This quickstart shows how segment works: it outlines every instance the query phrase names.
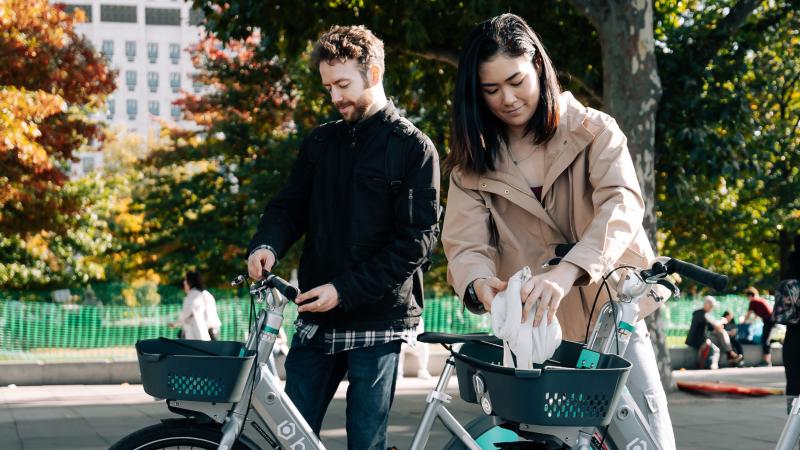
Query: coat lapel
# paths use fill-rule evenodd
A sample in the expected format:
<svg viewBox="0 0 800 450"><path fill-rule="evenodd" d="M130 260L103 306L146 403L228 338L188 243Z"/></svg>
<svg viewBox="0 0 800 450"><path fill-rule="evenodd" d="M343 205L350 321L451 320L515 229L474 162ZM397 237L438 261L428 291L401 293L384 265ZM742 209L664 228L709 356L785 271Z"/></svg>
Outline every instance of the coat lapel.
<svg viewBox="0 0 800 450"><path fill-rule="evenodd" d="M547 169L542 191L543 199L556 180L573 162L578 155L593 141L595 136L587 127L588 119L584 108L574 98L568 91L560 96L560 124L556 133L547 145L546 158Z"/></svg>

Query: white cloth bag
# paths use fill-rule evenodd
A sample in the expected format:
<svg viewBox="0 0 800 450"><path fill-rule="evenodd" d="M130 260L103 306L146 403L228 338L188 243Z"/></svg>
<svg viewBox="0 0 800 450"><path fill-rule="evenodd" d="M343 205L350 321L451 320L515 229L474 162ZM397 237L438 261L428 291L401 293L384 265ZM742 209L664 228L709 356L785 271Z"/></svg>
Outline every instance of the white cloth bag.
<svg viewBox="0 0 800 450"><path fill-rule="evenodd" d="M522 311L523 307L520 296L521 286L532 276L530 268L526 266L511 277L506 290L498 293L492 301L491 310L493 331L496 336L504 341L504 351L503 366L514 367L521 369L532 369L534 363L541 364L553 355L562 340L562 333L560 325L556 317L548 326L546 315L537 328L532 325L536 306L535 303L526 321L522 324ZM512 357L512 352L516 359L516 366Z"/></svg>

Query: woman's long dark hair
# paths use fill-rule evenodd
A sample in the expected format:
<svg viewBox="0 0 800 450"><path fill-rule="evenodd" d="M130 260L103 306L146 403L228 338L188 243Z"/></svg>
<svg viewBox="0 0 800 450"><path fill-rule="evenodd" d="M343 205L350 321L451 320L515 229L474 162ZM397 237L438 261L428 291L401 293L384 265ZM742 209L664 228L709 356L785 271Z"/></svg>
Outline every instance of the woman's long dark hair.
<svg viewBox="0 0 800 450"><path fill-rule="evenodd" d="M460 56L454 95L451 131L451 149L446 162L447 171L459 167L470 172L481 173L494 169L494 162L498 155L501 142L506 142L505 125L487 107L482 97L478 69L480 64L489 60L501 53L510 57L526 55L530 57L539 76L541 95L537 109L528 124L526 132L532 136L534 144L543 144L550 140L555 133L559 120L558 99L560 89L554 67L539 38L523 19L513 14L503 14L481 23L472 29L465 39Z"/></svg>
<svg viewBox="0 0 800 450"><path fill-rule="evenodd" d="M195 271L187 271L185 278L188 284L191 289L196 289L201 291L204 290L204 285L203 280L199 272Z"/></svg>

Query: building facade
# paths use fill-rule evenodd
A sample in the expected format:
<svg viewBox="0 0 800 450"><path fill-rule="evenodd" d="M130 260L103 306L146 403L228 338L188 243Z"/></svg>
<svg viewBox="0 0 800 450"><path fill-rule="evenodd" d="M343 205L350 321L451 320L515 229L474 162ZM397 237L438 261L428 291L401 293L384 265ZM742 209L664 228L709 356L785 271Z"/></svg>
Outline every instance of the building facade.
<svg viewBox="0 0 800 450"><path fill-rule="evenodd" d="M110 66L118 71L116 91L108 97L105 111L102 118L112 127L121 127L132 133L140 134L147 143L157 135L160 127L156 117L190 128L192 123L184 121L179 107L172 104L179 97L181 91L198 92L203 88L192 80L195 71L187 49L201 39L202 28L198 26L202 20L202 12L192 9L189 3L178 0L59 0L52 3L64 4L66 12L72 12L77 8L83 9L87 21L76 25L76 31L86 36L107 59ZM96 162L86 165L96 169L102 166L102 157L92 157ZM71 169L75 176L83 175L82 167ZM83 160L85 155L76 155Z"/></svg>

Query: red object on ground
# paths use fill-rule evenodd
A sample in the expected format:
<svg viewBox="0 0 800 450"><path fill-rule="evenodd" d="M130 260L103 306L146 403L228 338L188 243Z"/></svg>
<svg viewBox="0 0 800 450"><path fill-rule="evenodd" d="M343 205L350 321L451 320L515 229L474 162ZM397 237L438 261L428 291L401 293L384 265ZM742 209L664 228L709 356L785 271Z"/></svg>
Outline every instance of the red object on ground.
<svg viewBox="0 0 800 450"><path fill-rule="evenodd" d="M731 383L692 381L677 381L677 386L680 390L694 393L710 395L717 394L731 394L749 396L756 396L779 395L783 394L783 389L778 388L758 387L740 385Z"/></svg>

